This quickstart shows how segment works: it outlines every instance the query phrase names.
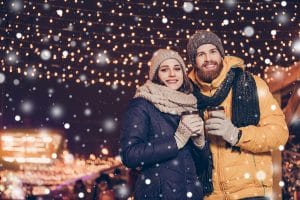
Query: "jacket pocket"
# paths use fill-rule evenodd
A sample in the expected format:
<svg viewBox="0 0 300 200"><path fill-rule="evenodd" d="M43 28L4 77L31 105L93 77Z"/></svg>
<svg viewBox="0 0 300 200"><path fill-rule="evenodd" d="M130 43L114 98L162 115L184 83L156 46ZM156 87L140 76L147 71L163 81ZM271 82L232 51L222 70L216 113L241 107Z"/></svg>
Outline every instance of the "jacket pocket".
<svg viewBox="0 0 300 200"><path fill-rule="evenodd" d="M248 165L239 165L237 166L231 166L223 169L224 175L224 182L220 182L222 183L220 185L222 189L232 193L236 192L244 188L251 187L253 187L255 184L255 174L253 173L253 169Z"/></svg>

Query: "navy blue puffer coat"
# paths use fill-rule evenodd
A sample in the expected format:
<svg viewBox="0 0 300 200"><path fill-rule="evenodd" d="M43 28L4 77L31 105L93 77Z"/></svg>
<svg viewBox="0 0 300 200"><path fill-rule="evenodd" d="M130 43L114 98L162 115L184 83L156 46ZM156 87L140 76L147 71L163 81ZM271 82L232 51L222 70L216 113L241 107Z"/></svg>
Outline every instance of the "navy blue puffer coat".
<svg viewBox="0 0 300 200"><path fill-rule="evenodd" d="M179 116L160 112L152 103L142 98L134 98L129 104L127 111L124 116L121 131L121 157L124 164L130 168L140 168L141 174L136 182L135 191L135 200L148 199L181 200L190 199L199 200L203 199L203 187L197 176L197 170L202 164L208 160L208 147L207 145L201 150L196 147L191 140L183 148L179 150L175 142L174 134L178 126L180 120Z"/></svg>

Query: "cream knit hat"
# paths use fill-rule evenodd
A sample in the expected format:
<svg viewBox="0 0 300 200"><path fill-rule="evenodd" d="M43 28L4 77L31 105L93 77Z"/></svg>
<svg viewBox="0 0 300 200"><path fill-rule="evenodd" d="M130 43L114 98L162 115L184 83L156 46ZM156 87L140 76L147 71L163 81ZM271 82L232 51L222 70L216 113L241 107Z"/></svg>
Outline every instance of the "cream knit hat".
<svg viewBox="0 0 300 200"><path fill-rule="evenodd" d="M151 62L149 72L149 79L152 80L157 70L162 62L168 59L176 59L180 64L184 72L186 71L186 67L182 58L178 53L172 50L164 49L160 49L155 52L154 53L150 61Z"/></svg>

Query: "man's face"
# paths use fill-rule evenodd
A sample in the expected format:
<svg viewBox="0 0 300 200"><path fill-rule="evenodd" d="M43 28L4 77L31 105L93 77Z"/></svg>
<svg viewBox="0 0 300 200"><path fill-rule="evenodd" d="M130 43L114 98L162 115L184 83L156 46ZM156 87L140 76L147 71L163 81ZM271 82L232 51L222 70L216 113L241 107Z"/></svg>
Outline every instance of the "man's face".
<svg viewBox="0 0 300 200"><path fill-rule="evenodd" d="M205 82L210 83L216 78L217 78L221 71L223 67L223 59L221 55L216 46L215 46L211 44L205 44L200 46L197 50L196 59L195 58L196 64L196 73L199 79Z"/></svg>

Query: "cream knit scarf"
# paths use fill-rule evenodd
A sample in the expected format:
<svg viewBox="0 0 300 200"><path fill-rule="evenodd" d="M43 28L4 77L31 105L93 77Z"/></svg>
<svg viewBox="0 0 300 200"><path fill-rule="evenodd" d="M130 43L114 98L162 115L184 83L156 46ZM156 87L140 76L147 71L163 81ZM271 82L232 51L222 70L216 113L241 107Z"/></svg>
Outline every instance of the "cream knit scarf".
<svg viewBox="0 0 300 200"><path fill-rule="evenodd" d="M197 109L197 101L193 94L186 94L182 92L178 91L172 89L162 85L156 84L148 80L144 85L138 88L134 97L134 98L141 97L153 103L155 107L159 109L162 112L176 115L180 115L184 111L196 111Z"/></svg>

